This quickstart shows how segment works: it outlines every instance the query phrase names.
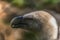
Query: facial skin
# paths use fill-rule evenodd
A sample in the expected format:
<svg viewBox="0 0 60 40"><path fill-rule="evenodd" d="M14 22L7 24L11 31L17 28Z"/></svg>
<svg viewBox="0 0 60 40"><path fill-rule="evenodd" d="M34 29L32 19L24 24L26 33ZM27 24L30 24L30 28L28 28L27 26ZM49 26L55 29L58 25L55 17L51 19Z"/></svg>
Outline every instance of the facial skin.
<svg viewBox="0 0 60 40"><path fill-rule="evenodd" d="M45 11L35 11L35 12L31 12L31 13L26 14L22 16L16 17L12 19L12 21L11 21L11 26L12 26L12 28L20 28L28 31L30 31L26 33L26 34L24 33L24 35L28 35L28 34L31 34L33 36L30 38L30 35L29 35L29 38L28 37L24 36L25 39L27 40L30 39L30 40L56 40L57 39L57 34L58 34L58 26L57 26L56 19L51 15L48 12L45 12ZM28 34L27 34L28 33ZM25 37L26 37L26 38ZM33 38L33 39L32 38ZM35 39L34 39L35 38Z"/></svg>

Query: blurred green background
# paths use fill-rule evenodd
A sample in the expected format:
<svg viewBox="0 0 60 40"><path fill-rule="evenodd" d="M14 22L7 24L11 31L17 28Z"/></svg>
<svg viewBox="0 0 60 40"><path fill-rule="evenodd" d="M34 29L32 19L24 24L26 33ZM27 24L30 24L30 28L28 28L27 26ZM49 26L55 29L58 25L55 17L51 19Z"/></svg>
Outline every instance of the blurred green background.
<svg viewBox="0 0 60 40"><path fill-rule="evenodd" d="M13 5L20 8L26 8L26 7L38 9L42 9L46 8L50 9L51 8L52 9L56 7L60 2L60 0L5 0L9 2Z"/></svg>

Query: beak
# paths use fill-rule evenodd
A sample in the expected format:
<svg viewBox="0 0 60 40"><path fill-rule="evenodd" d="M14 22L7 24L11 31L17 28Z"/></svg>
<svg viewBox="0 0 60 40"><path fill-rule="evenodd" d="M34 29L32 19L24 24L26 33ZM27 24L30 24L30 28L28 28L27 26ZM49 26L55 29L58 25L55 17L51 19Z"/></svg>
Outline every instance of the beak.
<svg viewBox="0 0 60 40"><path fill-rule="evenodd" d="M28 26L30 25L26 22L26 21L30 20L29 21L34 19L32 18L20 16L16 17L15 17L11 20L10 24L12 28L24 28Z"/></svg>
<svg viewBox="0 0 60 40"><path fill-rule="evenodd" d="M19 24L20 26L19 21L20 23L23 19L23 16L19 16L15 17L11 20L10 25L13 29L14 28L16 27L16 29Z"/></svg>

